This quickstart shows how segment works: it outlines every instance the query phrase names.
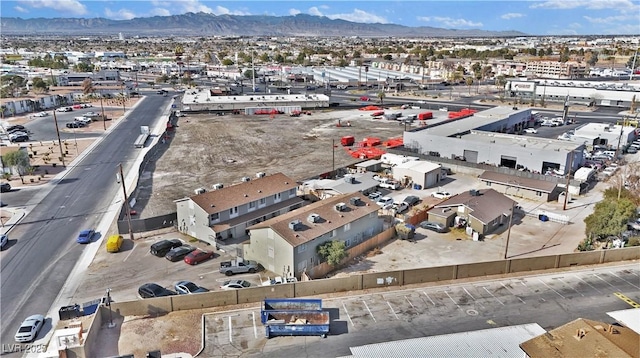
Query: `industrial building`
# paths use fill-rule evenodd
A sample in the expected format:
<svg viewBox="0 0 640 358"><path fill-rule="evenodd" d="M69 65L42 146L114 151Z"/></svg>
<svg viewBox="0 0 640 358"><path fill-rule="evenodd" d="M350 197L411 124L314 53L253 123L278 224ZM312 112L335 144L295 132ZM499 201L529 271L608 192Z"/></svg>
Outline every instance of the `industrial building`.
<svg viewBox="0 0 640 358"><path fill-rule="evenodd" d="M572 133L567 133L567 140L577 143L583 143L589 147L598 145L606 147L612 151L621 150L627 147L640 136L640 129L629 126L616 125L605 123L587 123L574 129Z"/></svg>
<svg viewBox="0 0 640 358"><path fill-rule="evenodd" d="M329 97L323 94L297 94L293 95L277 94L268 94L258 93L246 95L240 95L218 96L209 89L203 88L187 90L182 97L182 110L188 112L211 111L226 111L230 112L237 111L242 111L246 114L262 114L281 113L288 114L301 109L329 108Z"/></svg>
<svg viewBox="0 0 640 358"><path fill-rule="evenodd" d="M407 161L392 167L392 174L393 178L404 184L411 183L418 186L422 189L434 187L438 185L440 181L446 177L446 173L444 173L440 164L423 161Z"/></svg>

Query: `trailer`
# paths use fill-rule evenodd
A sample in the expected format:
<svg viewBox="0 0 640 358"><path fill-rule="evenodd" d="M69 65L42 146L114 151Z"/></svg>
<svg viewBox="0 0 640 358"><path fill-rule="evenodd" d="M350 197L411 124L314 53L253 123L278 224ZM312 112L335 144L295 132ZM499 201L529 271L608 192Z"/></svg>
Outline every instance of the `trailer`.
<svg viewBox="0 0 640 358"><path fill-rule="evenodd" d="M265 332L266 339L277 336L320 336L325 339L330 330L330 316L328 311L303 311L288 310L284 311L269 311L266 313Z"/></svg>
<svg viewBox="0 0 640 358"><path fill-rule="evenodd" d="M261 321L264 325L267 322L269 313L276 311L311 311L318 312L322 311L322 299L264 299L261 310Z"/></svg>
<svg viewBox="0 0 640 358"><path fill-rule="evenodd" d="M150 134L150 131L148 126L141 126L140 129L140 134L134 143L134 147L137 148L143 148Z"/></svg>

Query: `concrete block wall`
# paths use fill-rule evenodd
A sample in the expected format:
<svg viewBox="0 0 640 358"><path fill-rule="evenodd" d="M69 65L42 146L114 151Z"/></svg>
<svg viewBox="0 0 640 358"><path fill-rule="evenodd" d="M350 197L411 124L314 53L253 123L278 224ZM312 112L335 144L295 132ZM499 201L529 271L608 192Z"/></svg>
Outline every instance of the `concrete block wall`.
<svg viewBox="0 0 640 358"><path fill-rule="evenodd" d="M246 303L259 302L267 298L294 298L295 289L293 284L282 284L276 285L258 287L238 290L234 290L237 294L237 298L238 304Z"/></svg>
<svg viewBox="0 0 640 358"><path fill-rule="evenodd" d="M404 283L405 285L429 282L434 282L447 280L451 280L455 279L455 277L457 268L457 265L447 266L414 269L404 271Z"/></svg>
<svg viewBox="0 0 640 358"><path fill-rule="evenodd" d="M303 297L329 293L352 291L362 290L362 279L361 275L353 275L353 276L329 279L298 282L294 284L295 297Z"/></svg>
<svg viewBox="0 0 640 358"><path fill-rule="evenodd" d="M588 252L582 252L560 255L557 267L563 267L578 266L596 264L601 263L601 256L602 251L592 251Z"/></svg>
<svg viewBox="0 0 640 358"><path fill-rule="evenodd" d="M542 257L537 257L517 259L512 259L509 268L509 273L521 272L525 272L529 271L550 269L555 268L557 256L546 256Z"/></svg>
<svg viewBox="0 0 640 358"><path fill-rule="evenodd" d="M404 279L404 271L391 271L389 272L368 273L362 275L362 288L365 289L386 287L393 286L399 286L403 285Z"/></svg>
<svg viewBox="0 0 640 358"><path fill-rule="evenodd" d="M507 272L507 265L508 261L504 260L499 261L494 261L475 263L463 265L458 265L456 279L473 277L494 275L503 274Z"/></svg>

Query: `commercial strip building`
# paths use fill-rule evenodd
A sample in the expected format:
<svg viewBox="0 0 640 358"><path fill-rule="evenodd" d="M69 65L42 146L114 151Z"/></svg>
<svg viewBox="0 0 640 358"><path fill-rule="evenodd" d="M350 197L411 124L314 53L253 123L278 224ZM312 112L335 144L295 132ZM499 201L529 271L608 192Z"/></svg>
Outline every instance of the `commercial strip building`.
<svg viewBox="0 0 640 358"><path fill-rule="evenodd" d="M576 143L583 143L589 146L594 146L598 145L603 146L612 151L621 151L626 148L635 140L640 136L640 129L631 126L627 126L601 123L587 123L574 129L572 133L567 133L566 140Z"/></svg>
<svg viewBox="0 0 640 358"><path fill-rule="evenodd" d="M329 97L323 94L298 94L292 95L276 94L278 95L260 93L240 95L220 96L212 94L212 91L206 88L199 88L197 89L190 89L185 92L182 98L182 110L186 112L211 111L242 111L246 114L272 114L268 111L276 111L272 113L283 113L287 114L300 109L306 109L329 108Z"/></svg>

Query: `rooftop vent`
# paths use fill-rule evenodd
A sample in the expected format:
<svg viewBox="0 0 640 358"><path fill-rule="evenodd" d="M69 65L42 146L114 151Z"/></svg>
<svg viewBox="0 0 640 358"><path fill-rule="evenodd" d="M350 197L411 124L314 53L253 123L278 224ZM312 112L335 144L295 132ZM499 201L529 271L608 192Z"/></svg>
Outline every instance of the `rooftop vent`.
<svg viewBox="0 0 640 358"><path fill-rule="evenodd" d="M335 210L339 212L345 211L347 207L346 204L341 202L342 203L337 203L335 206Z"/></svg>
<svg viewBox="0 0 640 358"><path fill-rule="evenodd" d="M218 184L215 184L211 187L215 190L218 190L223 188L225 186L221 183L216 183Z"/></svg>
<svg viewBox="0 0 640 358"><path fill-rule="evenodd" d="M299 220L294 220L290 222L289 223L289 228L294 231L297 231L301 229L302 227L302 222Z"/></svg>
<svg viewBox="0 0 640 358"><path fill-rule="evenodd" d="M350 198L350 204L356 206L358 206L360 203L360 198L358 197L354 197Z"/></svg>
<svg viewBox="0 0 640 358"><path fill-rule="evenodd" d="M248 182L252 179L250 177L244 176L246 177L242 177L241 180L243 182Z"/></svg>
<svg viewBox="0 0 640 358"><path fill-rule="evenodd" d="M351 184L355 183L355 177L354 177L350 175L346 175L344 178L344 181Z"/></svg>
<svg viewBox="0 0 640 358"><path fill-rule="evenodd" d="M472 190L469 190L469 194L472 196L479 196L480 194L479 190L474 189L470 189Z"/></svg>
<svg viewBox="0 0 640 358"><path fill-rule="evenodd" d="M317 223L319 222L321 218L320 215L313 213L307 217L307 221L311 223Z"/></svg>
<svg viewBox="0 0 640 358"><path fill-rule="evenodd" d="M204 188L198 188L194 190L194 192L196 195L205 193L206 191L206 189Z"/></svg>
<svg viewBox="0 0 640 358"><path fill-rule="evenodd" d="M257 174L256 172L256 178L262 178L266 176L266 173L262 172L258 172Z"/></svg>

